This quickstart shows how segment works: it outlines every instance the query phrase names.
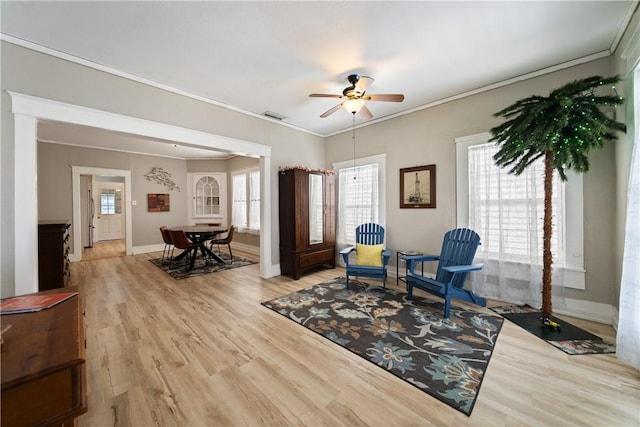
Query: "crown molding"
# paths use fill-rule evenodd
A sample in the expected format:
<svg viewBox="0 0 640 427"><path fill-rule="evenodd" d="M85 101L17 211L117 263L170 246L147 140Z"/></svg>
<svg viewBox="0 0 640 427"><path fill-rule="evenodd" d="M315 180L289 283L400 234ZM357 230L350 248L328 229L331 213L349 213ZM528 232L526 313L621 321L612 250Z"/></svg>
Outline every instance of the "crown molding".
<svg viewBox="0 0 640 427"><path fill-rule="evenodd" d="M12 36L0 32L0 40L25 48L45 54L90 68L140 83L199 101L222 108L282 126L317 136L323 137L323 135L285 122L275 121L271 118L226 104L186 91L129 73L116 69L91 61L31 42Z"/></svg>

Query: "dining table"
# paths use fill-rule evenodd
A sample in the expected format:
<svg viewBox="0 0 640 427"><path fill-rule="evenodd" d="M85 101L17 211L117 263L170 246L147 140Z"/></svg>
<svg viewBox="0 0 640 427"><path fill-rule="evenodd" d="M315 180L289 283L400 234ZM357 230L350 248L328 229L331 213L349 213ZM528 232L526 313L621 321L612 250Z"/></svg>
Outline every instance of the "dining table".
<svg viewBox="0 0 640 427"><path fill-rule="evenodd" d="M206 260L210 258L214 260L219 264L225 264L225 260L205 245L207 241L216 237L217 235L222 234L228 231L227 227L216 225L200 224L198 225L184 225L171 227L170 230L175 231L183 231L189 240L197 245L202 257ZM195 253L192 258L188 269L191 270L194 268L195 260ZM186 251L177 256L174 260L179 260L187 255Z"/></svg>

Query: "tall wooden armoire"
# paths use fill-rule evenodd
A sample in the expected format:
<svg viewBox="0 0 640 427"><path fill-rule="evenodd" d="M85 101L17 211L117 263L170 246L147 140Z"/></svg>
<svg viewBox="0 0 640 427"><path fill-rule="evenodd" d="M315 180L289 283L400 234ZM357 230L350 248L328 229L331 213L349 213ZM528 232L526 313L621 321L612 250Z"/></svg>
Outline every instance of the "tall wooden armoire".
<svg viewBox="0 0 640 427"><path fill-rule="evenodd" d="M301 169L292 169L279 172L279 217L280 239L280 262L281 274L291 276L297 280L304 271L321 266L335 268L335 256L336 217L335 200L336 196L334 175L316 171L309 171Z"/></svg>

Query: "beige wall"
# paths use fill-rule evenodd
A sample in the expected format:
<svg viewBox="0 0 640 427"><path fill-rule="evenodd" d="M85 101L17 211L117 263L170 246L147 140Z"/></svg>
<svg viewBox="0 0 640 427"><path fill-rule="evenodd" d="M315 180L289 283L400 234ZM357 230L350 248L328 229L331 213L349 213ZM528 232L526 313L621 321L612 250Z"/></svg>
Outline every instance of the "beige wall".
<svg viewBox="0 0 640 427"><path fill-rule="evenodd" d="M322 138L266 120L239 113L79 65L2 41L0 47L2 69L0 84L2 91L2 132L0 168L4 176L12 177L20 174L13 168L13 120L10 97L6 91L11 91L173 125L265 145L271 147L271 181L277 186L277 166L303 163L311 167L324 167L324 142ZM0 185L2 200L1 214L2 224L1 244L2 248L1 273L2 295L13 295L15 269L23 266L15 266L15 260L12 254L15 243L13 230L15 222L14 211L14 179L3 179ZM266 261L276 265L279 261L278 238L278 203L277 190L265 201L274 221L270 224L272 239L271 249L272 259ZM145 236L134 243L148 241ZM134 218L134 227L139 222Z"/></svg>
<svg viewBox="0 0 640 427"><path fill-rule="evenodd" d="M94 149L50 143L38 143L38 211L39 219L72 219L72 192L71 165L126 170L131 171L132 199L137 202L135 206L125 207L131 210L132 218L132 246L137 247L163 243L158 230L163 224L170 227L188 223L187 201L187 172L229 172L233 170L259 165L259 160L255 158L242 157L220 160L183 160ZM147 212L147 193L170 193L171 208L169 212ZM155 182L147 180L144 176L153 167L160 167L169 173L179 189L170 190ZM238 232L233 239L237 242L258 247L260 242L259 236ZM78 136L69 134L68 139L76 140ZM56 135L58 140L65 140L65 135ZM228 218L231 214L231 204L228 203ZM230 179L227 193L231 194ZM113 138L119 138L116 133ZM73 249L73 236L71 240Z"/></svg>
<svg viewBox="0 0 640 427"><path fill-rule="evenodd" d="M72 191L71 166L81 166L127 170L131 171L132 200L137 202L135 206L125 206L131 211L132 225L132 247L158 244L162 242L158 227L163 225L174 226L187 224L186 175L186 162L182 160L92 149L58 144L38 143L38 219L72 219ZM174 181L181 190L169 190L156 182L147 180L144 176L153 167L160 167L171 174ZM169 193L171 205L169 212L147 212L147 193Z"/></svg>
<svg viewBox="0 0 640 427"><path fill-rule="evenodd" d="M546 95L553 89L573 80L593 75L610 75L612 71L612 60L608 58L517 83L423 110L356 130L356 157L386 153L386 212L389 248L422 250L431 253L439 253L443 232L456 226L456 186L455 139L461 137L488 131L500 122L493 114L520 99L535 94ZM591 171L584 176L585 228L584 236L586 277L586 291L566 289L565 297L614 305L615 273L611 267L616 261L614 248L616 211L615 145L609 143L605 148L590 155ZM399 169L408 167L436 164L437 209L399 209ZM327 165L354 158L350 132L327 138Z"/></svg>

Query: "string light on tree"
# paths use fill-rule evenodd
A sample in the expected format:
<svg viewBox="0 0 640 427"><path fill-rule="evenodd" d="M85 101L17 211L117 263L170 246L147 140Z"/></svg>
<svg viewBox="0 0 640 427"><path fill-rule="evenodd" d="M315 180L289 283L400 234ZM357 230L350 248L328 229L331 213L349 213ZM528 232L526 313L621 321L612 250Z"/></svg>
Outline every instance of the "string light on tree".
<svg viewBox="0 0 640 427"><path fill-rule="evenodd" d="M523 99L500 111L493 116L505 118L505 123L491 129L492 139L501 147L493 157L498 166L511 168L509 172L518 175L534 162L543 157L545 161L544 188L543 261L542 290L542 322L546 325L551 325L551 267L553 260L550 247L552 223L552 208L551 203L553 174L556 170L563 181L567 180L565 170L570 169L580 173L588 172L589 168L588 153L595 148L602 148L605 140L612 141L617 139L617 132L626 132L626 125L606 116L613 111L602 111L602 107L613 107L623 104L624 100L615 90L615 85L619 80L618 76L606 78L594 76L572 82L552 91L548 97L534 96ZM597 92L604 85L610 85L615 95L602 94Z"/></svg>

